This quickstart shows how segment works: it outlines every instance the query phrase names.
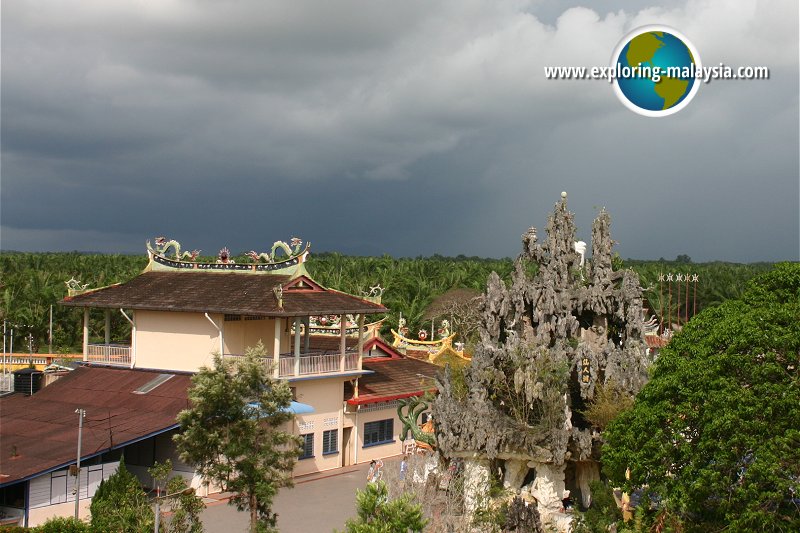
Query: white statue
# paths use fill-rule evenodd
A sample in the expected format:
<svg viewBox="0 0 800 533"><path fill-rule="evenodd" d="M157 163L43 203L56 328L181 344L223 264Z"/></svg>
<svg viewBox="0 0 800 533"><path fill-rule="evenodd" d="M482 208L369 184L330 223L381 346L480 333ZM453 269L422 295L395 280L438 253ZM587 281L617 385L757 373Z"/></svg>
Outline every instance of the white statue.
<svg viewBox="0 0 800 533"><path fill-rule="evenodd" d="M585 254L587 246L587 243L583 241L576 241L574 244L574 248L577 253L580 254L581 259L580 260L580 267L583 268L585 263Z"/></svg>

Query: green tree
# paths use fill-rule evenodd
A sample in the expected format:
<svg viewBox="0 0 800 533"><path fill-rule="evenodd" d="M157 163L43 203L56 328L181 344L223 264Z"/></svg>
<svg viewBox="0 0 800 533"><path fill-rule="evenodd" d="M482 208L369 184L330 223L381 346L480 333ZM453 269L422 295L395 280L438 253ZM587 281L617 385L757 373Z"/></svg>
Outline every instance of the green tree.
<svg viewBox="0 0 800 533"><path fill-rule="evenodd" d="M126 468L122 457L117 471L107 479L101 482L92 500L90 508L91 516L91 525L93 530L111 533L135 533L152 531L154 527L154 513L146 494L135 475Z"/></svg>
<svg viewBox="0 0 800 533"><path fill-rule="evenodd" d="M157 462L147 471L156 483L157 493L162 499L160 523L167 525L162 529L169 533L200 533L204 530L199 515L205 507L202 499L193 490L183 493L189 487L185 479L179 476L169 477L172 471L172 462L169 458L162 462ZM167 518L164 508L169 509L171 517Z"/></svg>
<svg viewBox="0 0 800 533"><path fill-rule="evenodd" d="M148 468L148 472L155 482L156 486L157 496L160 496L162 490L165 486L172 471L172 462L169 458L162 462L156 462L152 467Z"/></svg>
<svg viewBox="0 0 800 533"><path fill-rule="evenodd" d="M204 530L200 516L205 507L203 500L192 491L186 493L182 493L188 486L185 479L179 476L170 478L166 485L166 493L174 495L167 498L167 503L171 511L171 516L168 521L165 531L168 533L202 533Z"/></svg>
<svg viewBox="0 0 800 533"><path fill-rule="evenodd" d="M262 358L267 354L260 342L256 347L248 349L244 360L234 364L215 355L214 368L203 367L192 379L192 385L189 391L190 408L181 412L178 417L182 430L175 438L182 460L194 465L204 478L235 494L229 501L241 511L250 511L250 532L275 530L276 516L271 509L273 499L280 487L292 485L291 475L294 463L300 452L300 439L284 430L295 415L288 409L293 398L287 382L273 379L270 370Z"/></svg>
<svg viewBox="0 0 800 533"><path fill-rule="evenodd" d="M30 530L40 533L89 533L91 529L90 525L73 517L54 517L49 519L43 524Z"/></svg>
<svg viewBox="0 0 800 533"><path fill-rule="evenodd" d="M647 485L665 511L681 519L688 531L800 531L800 377L800 264L785 263L751 280L742 298L706 310L694 317L660 354L651 379L636 398L634 406L612 422L606 432L603 453L604 470L612 481L629 489ZM631 473L629 482L624 478L627 467Z"/></svg>
<svg viewBox="0 0 800 533"><path fill-rule="evenodd" d="M366 488L357 492L357 517L349 519L346 523L345 533L394 533L421 532L427 523L423 516L422 510L420 505L412 503L410 496L406 495L390 501L385 483L381 482L368 484Z"/></svg>

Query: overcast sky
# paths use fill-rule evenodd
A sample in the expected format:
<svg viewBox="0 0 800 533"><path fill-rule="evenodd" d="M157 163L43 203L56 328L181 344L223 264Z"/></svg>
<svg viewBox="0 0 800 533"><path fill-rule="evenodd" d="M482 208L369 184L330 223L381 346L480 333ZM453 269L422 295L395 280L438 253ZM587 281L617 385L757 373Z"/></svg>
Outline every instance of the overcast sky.
<svg viewBox="0 0 800 533"><path fill-rule="evenodd" d="M589 240L591 220L603 205L612 213L612 231L622 257L655 258L688 254L695 260L797 260L800 243L800 185L798 123L798 0L749 1L625 2L578 2L473 0L421 1L26 0L2 3L2 190L0 246L7 250L79 250L144 253L144 241L162 234L212 255L225 245L235 252L270 249L272 242L297 236L312 242L312 250L351 254L516 256L521 234L531 225L542 228L562 189L569 192L569 208L576 213L580 239ZM543 66L607 66L616 43L631 29L651 23L671 25L693 41L705 65L767 65L769 81L715 81L702 87L687 108L665 119L644 118L623 107L606 81L546 81Z"/></svg>

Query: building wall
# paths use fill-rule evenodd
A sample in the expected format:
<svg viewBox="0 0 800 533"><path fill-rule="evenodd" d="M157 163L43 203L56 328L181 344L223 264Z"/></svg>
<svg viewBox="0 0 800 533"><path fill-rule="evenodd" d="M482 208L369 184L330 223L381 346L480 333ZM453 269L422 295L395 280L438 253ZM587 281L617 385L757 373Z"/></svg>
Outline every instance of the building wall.
<svg viewBox="0 0 800 533"><path fill-rule="evenodd" d="M172 471L168 477L181 476L191 484L194 477L194 468L180 460L175 442L171 439L179 430L174 430L127 446L124 451L125 460L127 469L136 475L143 487L155 489L157 485L147 470L157 462L162 463L169 459L172 464Z"/></svg>
<svg viewBox="0 0 800 533"><path fill-rule="evenodd" d="M338 377L291 382L290 386L295 387L295 395L298 402L310 405L315 409L314 413L296 416L293 426L293 434L298 435L314 433L314 447L313 458L301 459L297 461L294 471L294 475L299 475L342 467L342 451L343 391L346 378ZM323 437L324 431L335 430L337 435L337 453L323 455Z"/></svg>
<svg viewBox="0 0 800 533"><path fill-rule="evenodd" d="M35 527L41 525L49 519L56 517L65 517L74 516L74 500L71 502L30 509L28 527ZM79 506L79 518L88 520L90 516L90 511L91 499L81 499Z"/></svg>
<svg viewBox="0 0 800 533"><path fill-rule="evenodd" d="M344 427L354 427L353 432L354 446L351 447L353 455L353 462L358 464L374 460L398 455L403 452L403 445L399 437L402 426L396 411L396 402L390 402L386 404L375 404L362 406L357 415L353 412L345 414ZM366 423L388 419L393 419L393 441L388 443L364 446L364 427ZM353 406L349 406L349 410L355 409ZM357 446L357 453L354 451Z"/></svg>
<svg viewBox="0 0 800 533"><path fill-rule="evenodd" d="M160 311L135 311L136 333L136 367L185 371L196 371L203 365L213 365L212 353L220 351L219 332L206 318L202 313L165 312ZM208 314L218 326L222 326L224 317L220 314Z"/></svg>
<svg viewBox="0 0 800 533"><path fill-rule="evenodd" d="M232 354L244 354L247 348L255 346L259 341L263 344L268 356L274 356L275 319L271 318L247 319L241 316L239 320L224 320L224 335L225 353ZM285 319L281 325L281 352L287 352L291 351L289 344L289 333L285 331Z"/></svg>
<svg viewBox="0 0 800 533"><path fill-rule="evenodd" d="M75 478L69 475L67 468L36 477L29 481L29 526L36 526L41 524L51 517L62 516L72 516L74 512L74 492ZM99 486L101 481L111 476L118 469L119 461L81 467L80 490L80 518L88 517L91 500Z"/></svg>

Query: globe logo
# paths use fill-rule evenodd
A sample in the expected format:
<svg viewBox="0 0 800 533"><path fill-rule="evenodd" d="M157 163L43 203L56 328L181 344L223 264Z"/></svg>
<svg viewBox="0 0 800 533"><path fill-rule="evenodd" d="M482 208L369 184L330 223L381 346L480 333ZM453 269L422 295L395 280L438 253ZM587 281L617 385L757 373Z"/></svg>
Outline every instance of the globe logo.
<svg viewBox="0 0 800 533"><path fill-rule="evenodd" d="M702 70L699 54L687 38L674 29L664 25L649 25L635 29L624 37L614 50L611 67L615 75L613 83L615 92L622 103L636 113L651 117L663 117L677 112L685 107L695 95L701 83L695 76Z"/></svg>

